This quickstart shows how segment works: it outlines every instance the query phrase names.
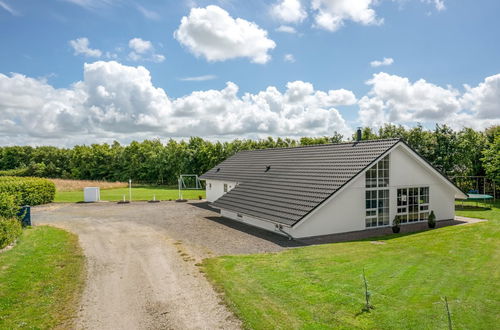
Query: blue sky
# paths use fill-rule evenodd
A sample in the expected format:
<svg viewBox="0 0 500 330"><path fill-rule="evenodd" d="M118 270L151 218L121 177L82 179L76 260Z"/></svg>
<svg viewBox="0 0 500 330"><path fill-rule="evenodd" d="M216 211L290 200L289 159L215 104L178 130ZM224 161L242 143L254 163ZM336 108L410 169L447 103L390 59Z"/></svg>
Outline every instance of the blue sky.
<svg viewBox="0 0 500 330"><path fill-rule="evenodd" d="M0 97L0 112L4 114L4 122L0 121L0 144L75 144L91 140L102 141L178 137L200 135L214 139L241 137L324 135L334 130L347 134L357 125L377 126L389 122L410 126L420 122L430 128L436 123L446 123L458 129L466 125L481 129L498 122L500 115L500 19L500 1L402 0L358 0L194 1L60 0L54 1L0 0ZM383 62L387 65L374 66L374 61ZM276 87L277 93L268 90L269 85Z"/></svg>

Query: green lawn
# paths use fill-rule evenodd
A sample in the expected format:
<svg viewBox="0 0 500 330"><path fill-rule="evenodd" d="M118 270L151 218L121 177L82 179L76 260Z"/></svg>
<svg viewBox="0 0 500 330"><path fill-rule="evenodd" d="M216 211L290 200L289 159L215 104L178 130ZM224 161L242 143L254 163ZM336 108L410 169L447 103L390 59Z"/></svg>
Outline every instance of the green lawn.
<svg viewBox="0 0 500 330"><path fill-rule="evenodd" d="M178 189L170 187L154 186L146 186L134 187L132 189L132 200L139 201L152 200L154 195L156 195L156 199L165 200L174 200L178 199ZM112 189L101 189L100 193L102 201L116 201L123 200L123 194L128 201L129 197L129 192L128 188L114 188ZM84 198L82 189L81 191L57 192L56 191L55 202L76 202L83 201ZM182 194L184 199L199 199L199 195L205 198L205 190L183 190Z"/></svg>
<svg viewBox="0 0 500 330"><path fill-rule="evenodd" d="M447 317L442 297L447 296L451 310L454 329L495 329L500 323L500 207L498 202L494 210L469 210L457 211L459 215L486 218L491 221L475 224L449 227L407 235L393 235L377 240L377 245L370 240L297 248L278 253L240 256L228 256L204 260L203 267L208 276L225 295L227 303L243 321L247 328L260 329L354 329L447 329ZM364 305L363 268L365 271L374 308L370 313L361 312Z"/></svg>
<svg viewBox="0 0 500 330"><path fill-rule="evenodd" d="M63 230L45 226L25 229L15 248L0 254L0 329L15 329L19 328L40 329L45 329L57 327L64 328L71 328L72 322L77 312L78 303L84 280L84 259L76 236Z"/></svg>

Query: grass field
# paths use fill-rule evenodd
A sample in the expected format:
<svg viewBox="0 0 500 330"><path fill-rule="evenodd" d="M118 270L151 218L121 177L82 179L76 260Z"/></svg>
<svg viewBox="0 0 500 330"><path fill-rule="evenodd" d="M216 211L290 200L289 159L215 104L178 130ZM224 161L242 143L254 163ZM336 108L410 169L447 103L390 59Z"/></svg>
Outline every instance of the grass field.
<svg viewBox="0 0 500 330"><path fill-rule="evenodd" d="M342 243L291 249L280 253L239 256L228 256L204 260L203 267L209 278L225 295L227 303L243 321L247 328L260 329L368 329L447 329L448 323L443 298L448 297L454 329L495 329L500 323L500 202L492 210L467 208L457 211L459 215L489 219L488 222L449 227L407 235L391 235L381 239ZM362 275L364 269L366 273L372 304L375 308L369 312L362 312L365 298Z"/></svg>
<svg viewBox="0 0 500 330"><path fill-rule="evenodd" d="M71 328L73 320L77 312L78 301L83 285L84 258L76 236L65 231L50 227L42 226L26 229L17 244L13 249L0 253L0 329L14 329L23 328L32 329Z"/></svg>
<svg viewBox="0 0 500 330"><path fill-rule="evenodd" d="M156 199L163 200L174 200L178 199L178 191L175 187L161 186L149 186L145 185L132 188L132 200L139 201L152 200L154 195L156 195ZM128 201L129 197L129 192L128 188L114 188L112 189L101 189L100 193L102 201L116 201L123 200L123 194ZM55 202L76 202L83 201L84 198L82 189L75 191L56 191ZM183 190L183 199L199 199L199 195L205 198L205 190Z"/></svg>

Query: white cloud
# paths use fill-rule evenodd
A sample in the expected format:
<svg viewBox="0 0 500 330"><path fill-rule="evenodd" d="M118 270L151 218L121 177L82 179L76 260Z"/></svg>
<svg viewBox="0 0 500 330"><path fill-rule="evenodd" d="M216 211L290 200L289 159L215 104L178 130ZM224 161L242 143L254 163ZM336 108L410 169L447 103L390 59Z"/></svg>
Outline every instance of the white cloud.
<svg viewBox="0 0 500 330"><path fill-rule="evenodd" d="M136 52L136 53L143 54L153 49L153 44L149 41L144 40L140 38L134 38L130 40L129 41L129 48L130 48Z"/></svg>
<svg viewBox="0 0 500 330"><path fill-rule="evenodd" d="M176 99L170 99L164 90L153 85L149 71L143 67L126 66L113 61L107 62L100 61L84 65L83 80L74 84L70 88L56 89L43 80L35 79L16 74L10 76L0 75L0 111L3 115L0 121L0 145L15 143L49 143L63 145L93 141L109 141L115 139L125 141L155 137L218 136L240 136L247 137L321 135L332 134L335 130L347 135L348 127L335 106L353 104L357 100L352 92L344 90L316 91L311 83L297 81L288 83L285 91L281 92L275 87L271 86L255 94L248 93L238 96L238 86L230 81L222 90L198 91Z"/></svg>
<svg viewBox="0 0 500 330"><path fill-rule="evenodd" d="M146 18L152 20L160 20L160 16L157 12L144 8L143 6L137 5L137 10Z"/></svg>
<svg viewBox="0 0 500 330"><path fill-rule="evenodd" d="M69 41L70 46L74 49L74 55L78 55L82 54L88 57L101 57L102 55L102 51L98 49L91 49L89 46L89 42L88 38L84 37Z"/></svg>
<svg viewBox="0 0 500 330"><path fill-rule="evenodd" d="M15 10L9 5L3 1L0 1L0 8L2 8L6 11L10 13L11 15L15 16L19 16L20 14L19 12Z"/></svg>
<svg viewBox="0 0 500 330"><path fill-rule="evenodd" d="M185 81L203 81L212 80L217 78L217 76L213 75L201 75L203 76L199 76L189 77L181 78L178 80Z"/></svg>
<svg viewBox="0 0 500 330"><path fill-rule="evenodd" d="M386 58L384 57L382 61L377 60L370 62L370 65L373 67L388 66L393 64L394 62L393 58Z"/></svg>
<svg viewBox="0 0 500 330"><path fill-rule="evenodd" d="M296 61L294 56L292 55L294 54L285 54L284 56L284 60L285 62L294 63Z"/></svg>
<svg viewBox="0 0 500 330"><path fill-rule="evenodd" d="M271 14L277 19L284 22L289 23L297 23L303 21L307 17L307 13L304 9L302 5L300 0L281 0L277 3L271 7Z"/></svg>
<svg viewBox="0 0 500 330"><path fill-rule="evenodd" d="M36 79L13 73L10 77L0 74L0 110L2 114L0 122L0 144L5 144L16 141L25 136L33 139L69 136L74 133L82 131L81 124L86 120L81 115L83 110L75 105L83 103L85 96L73 89L56 89L46 83L46 79Z"/></svg>
<svg viewBox="0 0 500 330"><path fill-rule="evenodd" d="M150 41L144 40L140 38L134 38L129 40L128 46L132 51L129 53L128 58L133 61L150 61L158 63L165 61L165 56L160 54L155 54L155 49L153 45Z"/></svg>
<svg viewBox="0 0 500 330"><path fill-rule="evenodd" d="M349 135L350 129L337 107L358 104L360 124L373 127L389 122L406 125L420 122L424 124L445 123L455 128L466 126L480 129L500 123L500 74L488 77L475 87L466 86L463 93L450 87L441 87L421 79L413 82L406 78L381 72L374 75L367 83L371 88L369 93L358 100L350 90L341 89L324 91L316 90L311 83L300 81L288 82L283 91L272 85L257 93L239 93L239 88L235 83L227 82L225 87L219 90L196 91L179 98L170 98L164 90L153 85L150 72L142 66L127 66L114 61L100 61L83 65L83 79L67 88L54 88L44 78L37 79L18 74L0 75L0 145L15 144L47 144L66 145L117 140L125 142L135 139L199 136L220 138L282 136L330 135L335 131Z"/></svg>
<svg viewBox="0 0 500 330"><path fill-rule="evenodd" d="M473 88L467 86L464 95L451 87L441 87L421 79L413 83L407 78L382 72L374 75L367 83L371 88L370 92L359 101L359 119L363 126L379 126L389 122L402 124L425 123L446 123L455 128L466 126L480 129L491 125L500 123L500 82L500 75L487 77L484 82Z"/></svg>
<svg viewBox="0 0 500 330"><path fill-rule="evenodd" d="M350 0L312 0L311 6L315 14L315 26L331 31L335 31L344 25L344 21L348 20L365 25L379 25L383 23L383 19L378 19L376 13L372 6L378 2L374 0L358 0L354 1Z"/></svg>
<svg viewBox="0 0 500 330"><path fill-rule="evenodd" d="M444 2L444 0L421 0L422 2L432 4L435 6L436 10L441 11L446 9Z"/></svg>
<svg viewBox="0 0 500 330"><path fill-rule="evenodd" d="M461 99L462 105L466 108L474 111L477 117L481 119L500 119L500 73L486 78L485 80L476 87L472 88L465 84L466 92Z"/></svg>
<svg viewBox="0 0 500 330"><path fill-rule="evenodd" d="M174 37L191 52L197 56L203 56L209 61L222 61L242 57L250 58L252 62L262 64L267 62L272 58L267 52L276 46L275 42L267 37L267 31L260 28L257 24L245 20L241 18L234 19L223 9L217 6L212 5L205 8L195 8L191 9L190 14L182 18L180 26L174 33Z"/></svg>
<svg viewBox="0 0 500 330"><path fill-rule="evenodd" d="M297 31L294 27L285 25L282 25L275 29L278 32L288 33L293 34L297 33Z"/></svg>
<svg viewBox="0 0 500 330"><path fill-rule="evenodd" d="M154 87L151 81L150 72L142 66L136 67L126 66L113 61L109 62L101 61L84 65L84 80L76 85L75 89L84 93L86 97L83 107L88 111L89 120L94 128L117 132L131 132L154 131L168 129L168 118L171 111L170 101L163 89Z"/></svg>

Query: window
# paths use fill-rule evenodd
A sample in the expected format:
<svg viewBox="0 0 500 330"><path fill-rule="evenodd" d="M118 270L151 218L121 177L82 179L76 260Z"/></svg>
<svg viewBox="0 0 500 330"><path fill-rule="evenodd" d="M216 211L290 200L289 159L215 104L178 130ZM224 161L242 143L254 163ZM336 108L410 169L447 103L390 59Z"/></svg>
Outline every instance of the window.
<svg viewBox="0 0 500 330"><path fill-rule="evenodd" d="M409 223L413 222L424 221L428 219L429 211L429 187L412 187L408 188L397 188L397 213L396 217L400 220L401 223Z"/></svg>
<svg viewBox="0 0 500 330"><path fill-rule="evenodd" d="M376 164L366 171L366 178L365 207L366 211L365 218L365 224L367 228L370 227L389 226L389 189L378 189L381 188L387 188L389 185L389 156L387 155Z"/></svg>
<svg viewBox="0 0 500 330"><path fill-rule="evenodd" d="M212 185L210 182L208 185L208 189L211 190L212 186Z"/></svg>
<svg viewBox="0 0 500 330"><path fill-rule="evenodd" d="M389 225L389 189L384 189L382 190L368 190L365 192L366 202L366 216L365 221L366 227L372 227L385 226Z"/></svg>
<svg viewBox="0 0 500 330"><path fill-rule="evenodd" d="M368 188L377 187L377 173L376 166L374 166L366 172L366 187Z"/></svg>
<svg viewBox="0 0 500 330"><path fill-rule="evenodd" d="M228 190L228 186L229 185L225 184L223 186L223 191L226 193Z"/></svg>
<svg viewBox="0 0 500 330"><path fill-rule="evenodd" d="M385 187L389 187L389 155L387 155L376 164L366 171L366 188Z"/></svg>

